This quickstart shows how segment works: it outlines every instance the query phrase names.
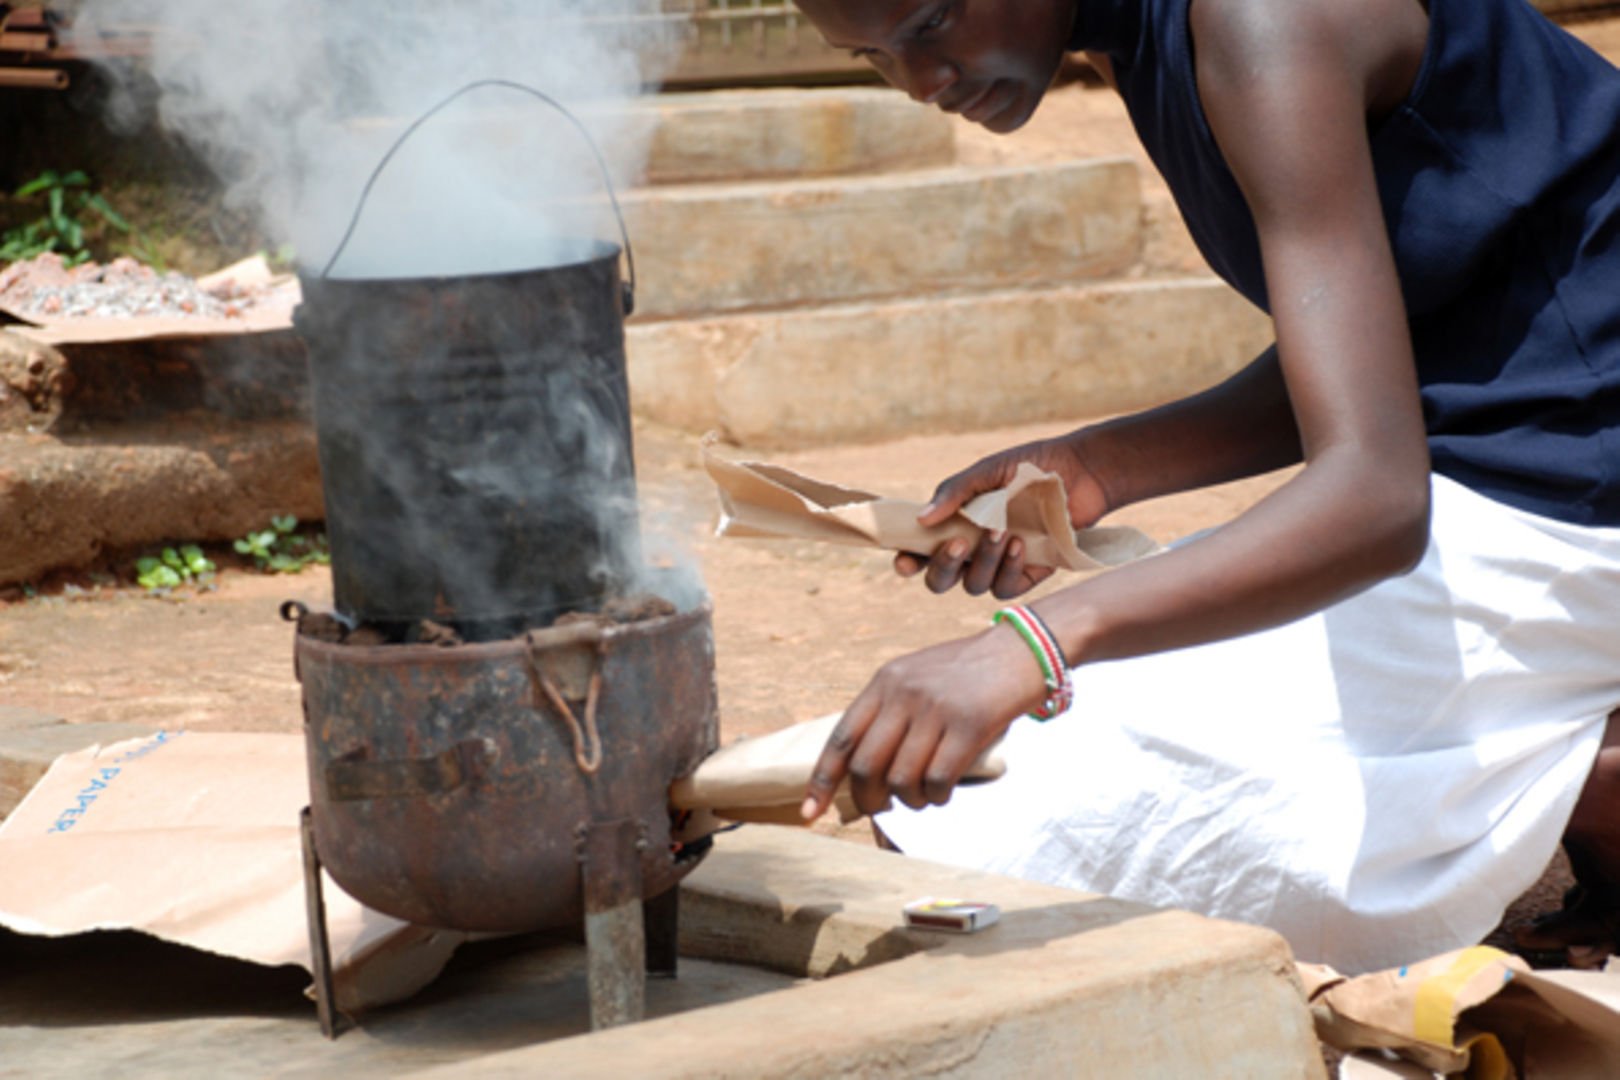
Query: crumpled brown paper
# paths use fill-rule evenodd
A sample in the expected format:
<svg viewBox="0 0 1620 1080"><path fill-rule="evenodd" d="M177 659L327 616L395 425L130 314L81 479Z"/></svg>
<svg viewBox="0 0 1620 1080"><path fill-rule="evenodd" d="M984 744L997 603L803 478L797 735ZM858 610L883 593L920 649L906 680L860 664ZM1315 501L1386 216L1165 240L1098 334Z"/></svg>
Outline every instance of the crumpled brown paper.
<svg viewBox="0 0 1620 1080"><path fill-rule="evenodd" d="M1475 946L1407 966L1348 979L1324 965L1297 965L1321 1040L1352 1055L1341 1075L1367 1078L1465 1075L1472 1080L1590 1080L1597 1077L1620 1077L1620 972L1534 971L1521 959L1487 946ZM1397 1054L1400 1061L1382 1060L1383 1049Z"/></svg>
<svg viewBox="0 0 1620 1080"><path fill-rule="evenodd" d="M680 810L710 812L715 816L729 821L805 825L799 813L815 765L841 715L833 714L766 735L735 741L704 760L690 776L678 780L670 790L671 805ZM966 772L963 783L983 783L1005 775L1007 765L993 745ZM863 816L855 805L847 777L836 793L833 804L846 824Z"/></svg>
<svg viewBox="0 0 1620 1080"><path fill-rule="evenodd" d="M926 503L885 497L808 478L791 470L766 463L728 461L704 444L704 465L718 487L723 512L717 533L722 536L809 539L924 554L957 537L975 544L984 531L1004 530L1024 541L1027 564L1079 571L1093 571L1126 563L1159 551L1159 545L1137 529L1126 527L1095 527L1075 532L1068 516L1066 495L1061 478L1026 462L1020 465L1009 487L977 496L944 524L925 529L916 520Z"/></svg>
<svg viewBox="0 0 1620 1080"><path fill-rule="evenodd" d="M56 937L98 930L137 930L177 944L270 966L293 964L311 968L298 813L309 802L305 743L300 735L192 733L165 733L61 756L0 827L0 924L24 934ZM432 981L468 935L413 926L363 907L326 876L324 889L337 1004L345 1012L404 999Z"/></svg>

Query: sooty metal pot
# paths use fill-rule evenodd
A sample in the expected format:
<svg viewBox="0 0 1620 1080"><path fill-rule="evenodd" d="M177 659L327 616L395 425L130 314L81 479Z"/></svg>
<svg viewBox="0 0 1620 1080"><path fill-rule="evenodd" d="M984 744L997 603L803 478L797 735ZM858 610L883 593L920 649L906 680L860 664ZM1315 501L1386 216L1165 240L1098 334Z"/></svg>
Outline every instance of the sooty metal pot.
<svg viewBox="0 0 1620 1080"><path fill-rule="evenodd" d="M452 626L469 641L496 641L548 623L565 611L595 610L630 578L640 562L623 327L626 299L616 247L598 243L591 257L576 263L520 272L455 278L401 279L306 278L295 325L307 344L337 608L345 616L403 639L424 617Z"/></svg>
<svg viewBox="0 0 1620 1080"><path fill-rule="evenodd" d="M704 609L624 624L584 622L551 627L512 641L458 646L347 646L298 634L295 659L303 691L314 833L321 860L346 891L373 908L416 924L473 931L525 931L576 923L590 903L591 872L613 871L635 883L636 899L658 896L673 887L697 862L672 851L667 791L718 745L711 615ZM615 868L588 865L592 829L606 825L620 830L619 849L602 857L631 864Z"/></svg>

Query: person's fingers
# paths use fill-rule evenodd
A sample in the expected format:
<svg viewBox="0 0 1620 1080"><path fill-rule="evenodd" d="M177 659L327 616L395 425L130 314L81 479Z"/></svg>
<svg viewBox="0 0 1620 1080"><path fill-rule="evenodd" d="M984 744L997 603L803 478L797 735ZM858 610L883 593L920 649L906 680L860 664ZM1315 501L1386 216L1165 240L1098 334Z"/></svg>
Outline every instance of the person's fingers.
<svg viewBox="0 0 1620 1080"><path fill-rule="evenodd" d="M895 556L893 565L896 573L903 578L911 578L921 572L926 562L926 558L907 552L903 552Z"/></svg>
<svg viewBox="0 0 1620 1080"><path fill-rule="evenodd" d="M997 579L1004 555L1007 551L1011 537L1004 531L983 531L968 564L962 582L964 590L970 595L979 596L989 591Z"/></svg>
<svg viewBox="0 0 1620 1080"><path fill-rule="evenodd" d="M980 464L949 477L938 486L928 504L918 515L918 522L927 528L943 523L953 515L964 505L979 494L1004 486L999 477L999 470L987 468Z"/></svg>
<svg viewBox="0 0 1620 1080"><path fill-rule="evenodd" d="M947 803L961 779L983 750L967 737L952 731L943 734L923 772L922 787L924 805L943 805Z"/></svg>
<svg viewBox="0 0 1620 1080"><path fill-rule="evenodd" d="M1051 576L1054 571L1049 567L1031 567L1024 563L1026 549L1022 540L1015 538L1008 544L1006 553L997 571L992 588L993 594L999 599L1012 599L1028 591Z"/></svg>
<svg viewBox="0 0 1620 1080"><path fill-rule="evenodd" d="M914 716L908 727L906 735L890 762L886 776L886 787L900 802L913 809L921 809L928 804L924 788L925 773L944 735L943 727L936 723L921 722Z"/></svg>
<svg viewBox="0 0 1620 1080"><path fill-rule="evenodd" d="M970 548L966 540L956 538L941 546L930 560L925 577L926 586L936 594L948 593L961 578L963 564Z"/></svg>
<svg viewBox="0 0 1620 1080"><path fill-rule="evenodd" d="M850 757L877 716L879 699L869 686L845 712L831 734L813 769L805 800L801 807L801 816L808 821L818 818L829 806L840 784L848 773Z"/></svg>
<svg viewBox="0 0 1620 1080"><path fill-rule="evenodd" d="M907 716L887 701L879 707L878 713L847 760L851 794L858 809L868 815L880 812L890 804L890 792L887 779L893 759L906 736L908 728Z"/></svg>

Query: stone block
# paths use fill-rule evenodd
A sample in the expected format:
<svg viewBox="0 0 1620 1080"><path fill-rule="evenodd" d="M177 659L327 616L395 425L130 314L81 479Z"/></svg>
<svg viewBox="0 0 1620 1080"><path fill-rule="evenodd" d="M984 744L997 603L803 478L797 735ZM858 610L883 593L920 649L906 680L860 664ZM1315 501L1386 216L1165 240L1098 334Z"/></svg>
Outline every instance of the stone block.
<svg viewBox="0 0 1620 1080"><path fill-rule="evenodd" d="M1322 1078L1323 1064L1287 944L1268 931L923 862L791 829L756 827L720 839L716 851L682 888L682 954L762 965L814 980L727 1005L429 1069L421 1077L802 1077L1141 1077ZM929 894L997 902L1003 921L986 931L963 937L905 930L899 923L902 904Z"/></svg>
<svg viewBox="0 0 1620 1080"><path fill-rule="evenodd" d="M1138 170L1129 159L1103 159L1025 168L943 169L870 177L826 179L792 184L732 184L643 189L623 200L639 268L638 320L643 322L680 317L1014 287L1036 287L1101 278L1123 271L1137 260L1141 243L1141 205Z"/></svg>
<svg viewBox="0 0 1620 1080"><path fill-rule="evenodd" d="M696 432L718 427L742 445L777 448L887 439L909 435L1095 416L1150 406L1209 386L1244 365L1272 341L1271 321L1218 281L1208 277L1021 291L667 323L633 328L630 337L631 398L646 417Z"/></svg>
<svg viewBox="0 0 1620 1080"><path fill-rule="evenodd" d="M324 516L314 430L300 421L225 423L204 420L199 422L172 421L160 427L105 429L92 438L61 440L48 436L0 435L0 550L0 584L30 581L50 571L91 565L104 554L164 541L229 540L266 525L274 514L290 514L309 521Z"/></svg>

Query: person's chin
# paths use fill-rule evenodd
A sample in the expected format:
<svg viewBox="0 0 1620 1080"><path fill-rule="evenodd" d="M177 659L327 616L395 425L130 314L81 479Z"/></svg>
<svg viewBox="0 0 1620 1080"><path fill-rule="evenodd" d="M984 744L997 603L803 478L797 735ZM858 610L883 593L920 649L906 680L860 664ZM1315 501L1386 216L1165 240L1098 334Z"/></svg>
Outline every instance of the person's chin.
<svg viewBox="0 0 1620 1080"><path fill-rule="evenodd" d="M1033 116L1042 98L1039 94L1031 102L1024 93L1019 93L1000 108L976 121L987 130L995 134L1004 135L1013 133L1025 126Z"/></svg>

